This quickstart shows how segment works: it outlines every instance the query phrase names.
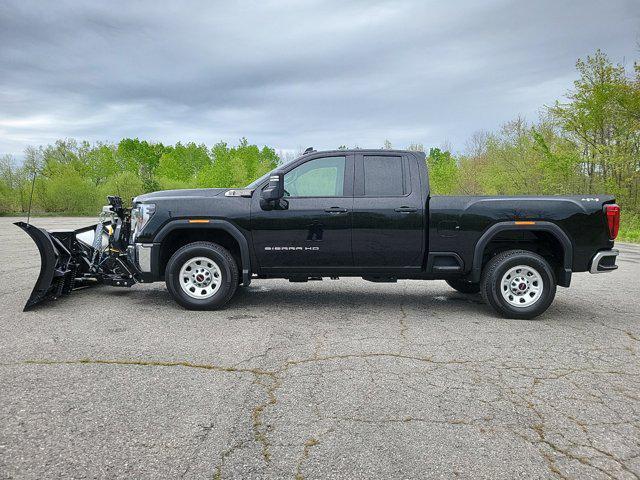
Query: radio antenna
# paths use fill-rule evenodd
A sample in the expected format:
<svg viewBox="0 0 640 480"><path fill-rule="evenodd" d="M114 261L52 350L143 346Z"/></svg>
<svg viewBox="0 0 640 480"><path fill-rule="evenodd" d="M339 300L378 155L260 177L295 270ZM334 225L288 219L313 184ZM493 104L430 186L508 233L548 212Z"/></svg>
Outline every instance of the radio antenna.
<svg viewBox="0 0 640 480"><path fill-rule="evenodd" d="M27 223L28 226L30 222L30 215L32 206L32 202L34 191L35 181L37 174L37 172L35 164L34 165L32 179L31 191L29 201Z"/></svg>

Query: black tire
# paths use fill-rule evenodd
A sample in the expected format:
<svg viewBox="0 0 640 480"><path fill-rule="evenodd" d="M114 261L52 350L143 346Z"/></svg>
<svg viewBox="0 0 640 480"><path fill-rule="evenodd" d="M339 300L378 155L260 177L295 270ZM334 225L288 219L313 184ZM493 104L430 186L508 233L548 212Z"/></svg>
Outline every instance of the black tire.
<svg viewBox="0 0 640 480"><path fill-rule="evenodd" d="M548 262L538 254L522 250L510 250L501 253L492 258L483 269L480 288L484 300L497 312L506 318L519 319L531 319L545 312L554 299L556 291L556 282L554 273ZM527 275L532 272L523 269L523 273L514 273L513 281L515 289L521 288L517 285L525 285L524 293L511 294L511 284L502 285L503 278L512 269L519 266L530 267L538 273L540 279L530 284L538 288L541 280L543 289L538 293L533 293L533 287L529 290ZM510 297L510 301L516 303L533 301L531 305L515 306L510 303L505 296ZM518 278L524 278L522 282L516 284ZM526 295L532 296L531 301ZM534 273L532 278L537 279Z"/></svg>
<svg viewBox="0 0 640 480"><path fill-rule="evenodd" d="M232 297L237 289L239 276L238 267L233 257L228 250L215 243L201 241L185 245L174 253L167 264L165 272L165 281L168 290L176 302L185 308L192 310L214 310L223 307ZM187 262L198 257L204 257L213 261L219 269L220 285L217 290L209 298L193 298L187 294L180 284L180 271Z"/></svg>
<svg viewBox="0 0 640 480"><path fill-rule="evenodd" d="M475 294L480 292L480 283L474 283L456 279L457 280L446 280L446 283L455 290L461 293L466 294Z"/></svg>

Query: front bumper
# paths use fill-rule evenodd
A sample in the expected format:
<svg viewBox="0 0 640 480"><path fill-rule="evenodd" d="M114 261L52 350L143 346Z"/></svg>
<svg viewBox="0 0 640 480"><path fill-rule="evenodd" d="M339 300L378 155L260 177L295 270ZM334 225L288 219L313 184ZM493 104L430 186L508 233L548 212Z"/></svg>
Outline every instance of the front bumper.
<svg viewBox="0 0 640 480"><path fill-rule="evenodd" d="M136 262L141 272L146 273L151 273L151 264L152 250L154 246L153 244L136 243L135 246Z"/></svg>
<svg viewBox="0 0 640 480"><path fill-rule="evenodd" d="M598 252L591 261L589 272L593 274L600 273L606 273L617 269L618 267L616 264L616 259L619 253L617 249L611 249Z"/></svg>
<svg viewBox="0 0 640 480"><path fill-rule="evenodd" d="M159 245L151 243L136 243L129 246L127 252L130 262L134 264L137 267L140 281L146 283L157 281L159 278L155 278L154 271L157 269Z"/></svg>

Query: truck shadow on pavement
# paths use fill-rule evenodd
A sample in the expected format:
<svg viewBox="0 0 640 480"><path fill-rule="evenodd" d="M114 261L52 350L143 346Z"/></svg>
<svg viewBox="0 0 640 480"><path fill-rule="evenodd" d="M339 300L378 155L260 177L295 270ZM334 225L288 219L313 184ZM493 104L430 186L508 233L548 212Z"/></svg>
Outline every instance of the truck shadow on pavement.
<svg viewBox="0 0 640 480"><path fill-rule="evenodd" d="M307 310L314 312L329 308L335 312L366 308L371 313L397 316L404 309L445 316L460 316L496 318L496 314L483 301L479 294L463 294L453 291L439 290L423 291L406 291L402 287L392 290L345 289L341 290L312 288L308 289L297 288L286 283L254 284L246 288L239 288L236 294L221 311L231 315L237 315L249 312L259 315L261 310ZM36 311L51 309L75 309L75 302L85 303L89 301L94 305L104 303L109 304L115 301L119 304L135 306L144 310L164 310L189 312L176 304L162 283L150 285L137 286L131 289L116 289L100 286L76 292L72 297L65 297L36 307ZM552 306L540 320L560 320L564 315L558 315L557 309Z"/></svg>
<svg viewBox="0 0 640 480"><path fill-rule="evenodd" d="M460 314L485 314L493 317L491 309L484 303L479 295L467 295L452 291L421 292L417 291L406 292L402 287L392 291L341 290L315 289L303 289L292 287L285 283L264 285L254 284L246 288L239 288L235 295L222 310L227 313L279 309L310 309L317 311L322 308L330 308L334 310L360 308L364 308L396 314L401 306L415 310L453 312ZM187 312L174 301L164 286L158 283L151 287L121 290L98 288L83 293L125 302L154 309L161 308Z"/></svg>
<svg viewBox="0 0 640 480"><path fill-rule="evenodd" d="M336 309L366 308L380 310L392 310L397 313L399 306L415 309L441 309L454 307L458 311L478 312L479 308L490 315L490 309L484 303L479 295L464 295L456 292L436 293L405 292L400 287L397 291L317 290L304 290L287 288L286 284L266 287L259 286L240 289L229 303L226 310L231 310L252 307L293 308L314 309L330 307Z"/></svg>

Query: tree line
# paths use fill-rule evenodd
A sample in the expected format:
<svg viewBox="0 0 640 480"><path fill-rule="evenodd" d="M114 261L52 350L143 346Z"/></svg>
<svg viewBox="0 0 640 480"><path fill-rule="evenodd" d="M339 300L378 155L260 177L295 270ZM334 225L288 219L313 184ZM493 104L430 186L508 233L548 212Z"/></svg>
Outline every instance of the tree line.
<svg viewBox="0 0 640 480"><path fill-rule="evenodd" d="M563 99L542 108L539 120L531 123L520 117L507 122L497 131L476 133L469 140L463 153L455 154L448 148L430 148L427 155L433 194L491 195L614 194L623 209L623 236L640 241L640 64L634 63L632 68L613 63L601 50L576 63L578 77ZM118 144L77 142L73 140L61 140L52 145L26 148L24 163L18 167L9 155L0 159L0 214L24 212L28 207L33 172L38 172L34 187L34 211L74 214L94 214L107 194L117 194L126 200L140 193L163 189L199 187L242 187L283 162L272 148L253 145L243 138L236 147L220 142L210 148L202 144L189 143L166 146L137 139L123 139ZM406 148L425 151L424 145L415 143ZM391 148L391 143L385 140L383 148Z"/></svg>
<svg viewBox="0 0 640 480"><path fill-rule="evenodd" d="M69 214L94 214L105 203L106 195L120 195L126 203L134 196L151 191L186 188L229 187L241 187L278 166L279 158L273 148L251 145L244 137L236 147L221 142L210 148L203 144L192 143L168 145L127 138L116 144L79 142L72 139L58 140L52 145L26 148L24 163L17 167L10 156L4 156L0 161L0 213L27 212L33 188L33 212Z"/></svg>

